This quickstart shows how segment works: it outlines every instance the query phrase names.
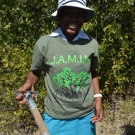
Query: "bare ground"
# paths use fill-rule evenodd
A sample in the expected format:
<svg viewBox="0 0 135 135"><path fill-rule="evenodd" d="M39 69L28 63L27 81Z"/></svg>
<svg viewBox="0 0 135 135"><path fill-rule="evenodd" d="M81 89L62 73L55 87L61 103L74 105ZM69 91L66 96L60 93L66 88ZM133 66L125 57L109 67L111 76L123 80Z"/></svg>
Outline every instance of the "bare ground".
<svg viewBox="0 0 135 135"><path fill-rule="evenodd" d="M104 117L102 121L97 123L96 124L97 135L135 135L135 102L133 98L131 98L125 101L121 101L117 102L115 106L111 109L113 110L105 110L104 113Z"/></svg>
<svg viewBox="0 0 135 135"><path fill-rule="evenodd" d="M129 98L125 100L120 101L122 100L117 101L114 105L112 105L111 109L105 109L104 112L104 116L102 121L97 123L96 124L96 129L97 135L135 135L135 99L133 98ZM18 128L13 131L13 133L5 132L7 131L3 129L5 128L2 128L4 132L0 133L0 135L40 135L40 132L39 132L37 127L35 127L37 131L37 132L32 133L34 132L29 133L27 132L28 130L27 128L21 129L20 130L20 125Z"/></svg>

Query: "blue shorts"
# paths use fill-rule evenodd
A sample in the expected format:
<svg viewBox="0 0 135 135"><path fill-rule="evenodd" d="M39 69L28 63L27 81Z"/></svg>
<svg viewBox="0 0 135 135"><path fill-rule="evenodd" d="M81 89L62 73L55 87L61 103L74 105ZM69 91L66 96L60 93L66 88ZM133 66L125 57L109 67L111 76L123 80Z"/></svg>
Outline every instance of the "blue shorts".
<svg viewBox="0 0 135 135"><path fill-rule="evenodd" d="M94 113L93 111L92 113L84 117L77 118L73 119L57 119L53 118L47 114L45 112L44 117L44 121L46 124L50 133L50 135L96 135L95 127L95 123L92 123L91 118Z"/></svg>

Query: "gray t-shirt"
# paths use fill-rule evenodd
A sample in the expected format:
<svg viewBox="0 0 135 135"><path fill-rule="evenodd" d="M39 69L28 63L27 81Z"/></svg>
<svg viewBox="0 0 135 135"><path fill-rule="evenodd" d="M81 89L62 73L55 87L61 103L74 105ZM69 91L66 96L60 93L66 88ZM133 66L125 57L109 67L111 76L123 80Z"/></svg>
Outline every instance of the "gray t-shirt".
<svg viewBox="0 0 135 135"><path fill-rule="evenodd" d="M91 76L90 67L94 69L98 68L99 64L98 53L98 44L96 40L91 37L90 38L89 40L85 39L77 39L79 40L69 42L64 40L59 37L51 37L48 35L44 36L42 36L37 42L34 47L34 50L32 60L32 65L31 70L35 70L45 68L45 84L47 91L47 95L45 98L45 111L46 113L54 118L63 119L75 118L87 115L88 114L93 110L93 104L94 98L93 93L92 80Z"/></svg>

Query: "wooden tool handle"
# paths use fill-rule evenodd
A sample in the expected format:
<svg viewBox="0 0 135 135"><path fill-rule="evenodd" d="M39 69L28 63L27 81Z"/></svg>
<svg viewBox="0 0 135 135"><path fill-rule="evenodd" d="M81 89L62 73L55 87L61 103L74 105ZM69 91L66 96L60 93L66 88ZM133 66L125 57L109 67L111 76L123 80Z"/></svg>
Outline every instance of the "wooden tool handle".
<svg viewBox="0 0 135 135"><path fill-rule="evenodd" d="M49 135L49 133L47 127L40 114L37 108L35 109L31 109L31 111L33 115L33 117L34 117L37 124L42 135Z"/></svg>
<svg viewBox="0 0 135 135"><path fill-rule="evenodd" d="M34 118L35 118L35 120L39 128L42 135L50 135L48 131L47 127L41 116L41 115L38 110L36 105L32 97L31 91L27 91L27 94L26 92L25 97L29 105Z"/></svg>

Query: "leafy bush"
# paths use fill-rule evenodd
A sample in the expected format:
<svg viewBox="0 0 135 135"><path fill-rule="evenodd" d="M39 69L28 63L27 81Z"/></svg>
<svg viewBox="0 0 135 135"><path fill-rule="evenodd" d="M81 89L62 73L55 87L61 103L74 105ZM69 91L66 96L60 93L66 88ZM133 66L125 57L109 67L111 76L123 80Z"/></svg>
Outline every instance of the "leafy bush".
<svg viewBox="0 0 135 135"><path fill-rule="evenodd" d="M84 30L89 33L93 35L98 40L100 49L100 67L99 72L100 86L104 96L104 103L108 102L113 100L115 94L134 94L133 91L130 86L134 84L135 82L135 33L135 19L134 15L135 9L135 1L133 0L126 1L126 0L107 1L108 0L97 0L99 1L94 1L90 3L96 11L95 17L92 21L85 25Z"/></svg>
<svg viewBox="0 0 135 135"><path fill-rule="evenodd" d="M0 110L0 133L12 132L16 127L19 131L19 128L23 127L30 131L38 129L37 128L34 123L33 117L31 115L27 106L19 106L15 100L15 92L24 82L31 65L31 56L35 42L38 40L41 35L47 34L51 32L56 28L57 24L50 18L50 14L56 10L57 6L57 1L51 0L18 0L11 1L7 0L1 0L0 5L0 44L1 42L0 51L0 76L1 74L0 83L1 84L0 91L0 103L1 101ZM134 18L135 9L134 0L118 0L114 1L110 0L95 0L88 2L88 6L91 6L96 12L95 17L89 22L84 24L83 30L97 39L100 45L100 63L99 76L101 89L104 97L104 107L108 101L113 99L113 93L123 94L127 94L132 91L128 90L130 84L133 84L135 81L135 38L135 16ZM43 79L41 79L36 86L35 90L39 90L39 96L36 103L42 114L43 112L43 99L46 94ZM31 125L35 125L32 128Z"/></svg>

